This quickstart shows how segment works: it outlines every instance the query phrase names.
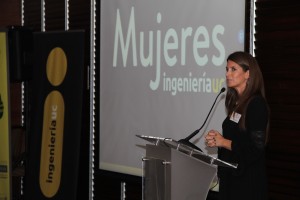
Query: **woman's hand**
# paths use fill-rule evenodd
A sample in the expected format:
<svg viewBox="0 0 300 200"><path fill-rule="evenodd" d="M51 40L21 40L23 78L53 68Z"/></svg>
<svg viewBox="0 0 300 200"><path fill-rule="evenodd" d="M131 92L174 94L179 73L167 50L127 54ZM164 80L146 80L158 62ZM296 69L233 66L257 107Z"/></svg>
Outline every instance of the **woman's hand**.
<svg viewBox="0 0 300 200"><path fill-rule="evenodd" d="M205 142L208 147L222 147L231 150L231 140L228 140L223 137L218 131L214 130L210 130L205 137L206 141L207 142Z"/></svg>
<svg viewBox="0 0 300 200"><path fill-rule="evenodd" d="M215 130L210 130L205 137L206 141L206 145L209 147L218 147L218 143L220 140L220 138L223 138L219 132Z"/></svg>

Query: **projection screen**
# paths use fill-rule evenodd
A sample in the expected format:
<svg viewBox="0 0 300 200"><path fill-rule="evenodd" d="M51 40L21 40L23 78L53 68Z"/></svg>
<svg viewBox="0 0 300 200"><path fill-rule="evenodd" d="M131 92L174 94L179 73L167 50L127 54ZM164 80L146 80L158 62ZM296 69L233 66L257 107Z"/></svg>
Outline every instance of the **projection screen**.
<svg viewBox="0 0 300 200"><path fill-rule="evenodd" d="M226 87L225 76L226 57L234 51L244 50L245 2L240 0L101 0L100 60L100 98L100 151L99 168L105 170L140 176L142 175L142 158L145 154L145 147L146 142L134 135L143 135L167 138L178 140L184 138L200 127L204 121L216 96L222 87ZM207 149L204 144L204 134L210 129L221 130L221 124L225 117L224 93L219 98L205 126L191 141L205 152L217 156L217 149Z"/></svg>

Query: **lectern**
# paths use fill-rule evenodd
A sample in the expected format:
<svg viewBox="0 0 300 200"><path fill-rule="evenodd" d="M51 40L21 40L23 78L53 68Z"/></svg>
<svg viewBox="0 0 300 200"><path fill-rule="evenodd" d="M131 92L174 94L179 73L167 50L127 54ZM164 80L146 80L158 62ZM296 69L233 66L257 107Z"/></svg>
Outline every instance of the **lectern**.
<svg viewBox="0 0 300 200"><path fill-rule="evenodd" d="M217 172L217 166L221 166L233 168L237 168L237 165L232 163L228 163L200 151L170 138L165 138L140 135L135 135L151 143L146 145L146 155L143 159L143 200L205 200L206 198L212 182Z"/></svg>

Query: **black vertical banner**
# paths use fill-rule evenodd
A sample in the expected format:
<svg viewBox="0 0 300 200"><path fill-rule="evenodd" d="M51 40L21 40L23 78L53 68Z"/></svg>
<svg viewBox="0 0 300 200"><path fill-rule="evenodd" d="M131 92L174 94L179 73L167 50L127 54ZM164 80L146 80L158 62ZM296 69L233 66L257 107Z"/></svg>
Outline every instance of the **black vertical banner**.
<svg viewBox="0 0 300 200"><path fill-rule="evenodd" d="M66 31L64 32L47 32L34 34L34 55L33 78L31 84L32 101L30 108L31 115L29 131L28 148L28 158L26 163L24 196L26 200L62 199L75 200L76 196L79 164L80 142L82 119L84 56L84 31Z"/></svg>

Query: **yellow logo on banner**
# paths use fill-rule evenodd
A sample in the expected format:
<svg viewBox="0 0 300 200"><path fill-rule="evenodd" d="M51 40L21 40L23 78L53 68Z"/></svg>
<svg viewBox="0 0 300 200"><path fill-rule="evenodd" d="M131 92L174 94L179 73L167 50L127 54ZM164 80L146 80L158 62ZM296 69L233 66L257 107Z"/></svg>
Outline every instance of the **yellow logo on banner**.
<svg viewBox="0 0 300 200"><path fill-rule="evenodd" d="M61 84L63 81L65 77L67 70L67 58L62 48L56 47L50 53L48 57L47 62L46 71L47 77L49 81L53 86L57 86Z"/></svg>
<svg viewBox="0 0 300 200"><path fill-rule="evenodd" d="M9 200L10 198L11 185L10 180L11 182L10 154L10 125L9 118L10 120L9 111L9 103L8 98L9 100L8 85L9 81L8 76L7 50L7 45L6 32L0 32L0 199L4 199Z"/></svg>
<svg viewBox="0 0 300 200"><path fill-rule="evenodd" d="M49 93L45 101L44 106L43 128L42 137L41 152L40 175L39 182L40 180L40 187L43 194L48 198L52 197L57 193L60 186L61 176L62 160L63 146L64 124L64 119L65 107L64 100L62 95L59 91L55 90ZM48 57L46 69L48 81L54 86L59 86L63 81L65 77L67 70L67 60L64 51L59 47L53 49L50 53Z"/></svg>

